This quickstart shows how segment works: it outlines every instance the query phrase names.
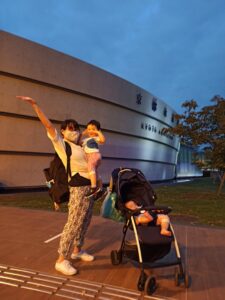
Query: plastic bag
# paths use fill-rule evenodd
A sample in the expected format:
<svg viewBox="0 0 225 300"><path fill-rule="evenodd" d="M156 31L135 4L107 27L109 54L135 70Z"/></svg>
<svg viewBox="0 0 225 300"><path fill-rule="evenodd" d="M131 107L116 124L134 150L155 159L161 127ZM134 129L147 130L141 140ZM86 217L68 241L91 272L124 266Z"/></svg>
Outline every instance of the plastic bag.
<svg viewBox="0 0 225 300"><path fill-rule="evenodd" d="M101 207L100 214L102 217L107 218L120 222L124 221L124 219L121 214L115 207L115 205L117 197L116 193L112 193L109 191L106 196L103 202Z"/></svg>

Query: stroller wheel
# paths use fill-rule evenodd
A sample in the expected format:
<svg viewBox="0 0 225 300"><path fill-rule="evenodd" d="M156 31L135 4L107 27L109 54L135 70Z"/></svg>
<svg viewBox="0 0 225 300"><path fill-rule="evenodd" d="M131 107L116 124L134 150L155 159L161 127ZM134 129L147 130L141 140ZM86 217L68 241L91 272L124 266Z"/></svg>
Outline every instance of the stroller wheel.
<svg viewBox="0 0 225 300"><path fill-rule="evenodd" d="M180 275L178 269L175 269L175 285L178 286L180 285Z"/></svg>
<svg viewBox="0 0 225 300"><path fill-rule="evenodd" d="M147 281L147 276L145 272L143 271L142 271L138 281L137 287L139 291L144 291L145 287L146 279Z"/></svg>
<svg viewBox="0 0 225 300"><path fill-rule="evenodd" d="M146 279L145 287L145 291L148 295L152 295L156 290L157 286L155 277L148 277L147 281Z"/></svg>
<svg viewBox="0 0 225 300"><path fill-rule="evenodd" d="M190 284L190 278L188 273L186 271L184 278L184 284L186 288L189 288Z"/></svg>
<svg viewBox="0 0 225 300"><path fill-rule="evenodd" d="M121 260L122 256L121 258L121 252L115 251L117 250L112 250L111 253L111 261L112 265L118 265L120 264L122 259Z"/></svg>

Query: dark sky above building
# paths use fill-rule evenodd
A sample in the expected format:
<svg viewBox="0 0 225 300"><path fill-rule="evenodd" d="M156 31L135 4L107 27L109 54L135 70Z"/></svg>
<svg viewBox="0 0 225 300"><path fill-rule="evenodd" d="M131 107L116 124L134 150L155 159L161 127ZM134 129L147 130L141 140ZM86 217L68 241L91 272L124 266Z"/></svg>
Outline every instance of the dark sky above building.
<svg viewBox="0 0 225 300"><path fill-rule="evenodd" d="M99 67L131 82L145 89L166 102L177 111L181 112L181 103L187 100L195 99L200 106L210 105L210 99L215 95L225 96L225 0L219 0L84 0L0 0L0 29L60 51Z"/></svg>

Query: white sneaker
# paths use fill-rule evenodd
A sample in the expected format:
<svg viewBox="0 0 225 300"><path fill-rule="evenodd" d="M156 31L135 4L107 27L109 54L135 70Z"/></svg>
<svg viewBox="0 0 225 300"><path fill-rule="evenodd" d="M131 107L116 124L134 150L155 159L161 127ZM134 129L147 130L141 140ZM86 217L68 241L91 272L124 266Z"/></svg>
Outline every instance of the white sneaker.
<svg viewBox="0 0 225 300"><path fill-rule="evenodd" d="M67 260L65 260L61 262L56 262L55 267L55 269L65 275L74 275L78 272L77 271L74 267L72 267L69 261Z"/></svg>
<svg viewBox="0 0 225 300"><path fill-rule="evenodd" d="M81 250L80 252L76 254L72 253L71 255L71 259L81 259L83 261L90 262L94 260L94 256L89 254L86 252Z"/></svg>

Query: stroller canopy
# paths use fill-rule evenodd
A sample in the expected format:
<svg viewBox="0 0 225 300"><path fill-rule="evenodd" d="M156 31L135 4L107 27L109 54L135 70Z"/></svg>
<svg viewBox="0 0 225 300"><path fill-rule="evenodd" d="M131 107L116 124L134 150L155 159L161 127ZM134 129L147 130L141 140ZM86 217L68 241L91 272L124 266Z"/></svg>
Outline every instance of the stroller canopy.
<svg viewBox="0 0 225 300"><path fill-rule="evenodd" d="M116 208L123 212L124 209L124 205L127 201L132 200L136 202L140 206L146 207L154 205L156 199L156 195L150 183L146 179L142 172L138 169L120 168L116 168L112 173L113 186L113 190L117 195Z"/></svg>

